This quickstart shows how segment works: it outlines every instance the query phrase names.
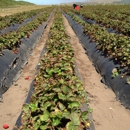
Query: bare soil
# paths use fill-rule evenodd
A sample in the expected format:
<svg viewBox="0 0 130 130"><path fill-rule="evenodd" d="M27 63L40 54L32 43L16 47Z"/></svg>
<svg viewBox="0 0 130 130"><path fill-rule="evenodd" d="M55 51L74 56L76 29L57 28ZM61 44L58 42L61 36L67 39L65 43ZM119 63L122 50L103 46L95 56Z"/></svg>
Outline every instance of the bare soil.
<svg viewBox="0 0 130 130"><path fill-rule="evenodd" d="M8 124L9 126L8 130L12 130L15 124L17 119L19 116L21 112L22 106L25 101L29 88L31 83L34 78L35 71L35 67L37 66L41 52L42 51L48 37L48 34L53 21L54 17L52 17L46 28L42 37L38 43L37 44L32 54L28 60L28 64L26 65L22 71L21 75L17 82L12 85L3 96L4 102L2 103L0 103L0 130L4 130L3 128L3 124ZM26 76L29 76L29 80L25 80Z"/></svg>
<svg viewBox="0 0 130 130"><path fill-rule="evenodd" d="M44 8L47 6L43 6L31 5L32 6L29 5L27 6L22 6L7 8L0 8L0 16L5 17L3 16L11 15L17 13L19 13L25 11L36 10L37 9Z"/></svg>
<svg viewBox="0 0 130 130"><path fill-rule="evenodd" d="M64 22L66 29L67 33L70 37L71 39L71 43L75 53L75 57L78 68L79 71L83 79L85 87L88 93L88 98L90 101L90 107L93 108L93 118L96 130L126 130L130 129L130 110L125 109L125 107L123 106L116 100L115 95L113 91L109 89L106 89L104 84L103 84L99 81L102 79L101 77L96 71L90 60L88 58L86 54L85 55L85 51L83 48L76 35L70 26L68 22L64 16Z"/></svg>

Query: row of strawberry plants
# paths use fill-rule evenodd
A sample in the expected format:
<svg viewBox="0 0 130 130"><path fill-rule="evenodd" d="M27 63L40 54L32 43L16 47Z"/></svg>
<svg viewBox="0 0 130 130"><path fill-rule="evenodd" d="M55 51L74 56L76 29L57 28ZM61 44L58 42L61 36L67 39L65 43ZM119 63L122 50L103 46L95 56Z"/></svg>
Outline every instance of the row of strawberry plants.
<svg viewBox="0 0 130 130"><path fill-rule="evenodd" d="M75 70L74 57L74 52L69 42L69 36L66 34L65 29L63 23L63 19L61 13L62 12L57 11L55 15L54 21L49 33L50 33L49 37L46 44L46 51L39 63L39 67L35 76L34 85L34 91L30 99L31 99L30 103L28 104L24 104L23 106L22 121L22 125L17 129L22 130L28 129L31 130L82 130L87 127L87 129L90 125L90 121L88 117L89 111L89 109L84 111L81 111L80 107L82 106L82 103L88 104L88 101L85 95L83 84L78 78L75 73L74 68Z"/></svg>
<svg viewBox="0 0 130 130"><path fill-rule="evenodd" d="M40 9L28 11L24 12L18 13L11 15L3 17L0 21L0 29L4 29L14 24L20 24L25 20L28 18L30 18L34 16L35 16L41 12L45 11L47 9L44 8L42 9Z"/></svg>
<svg viewBox="0 0 130 130"><path fill-rule="evenodd" d="M91 7L95 7L94 10L102 10L102 9L107 12L112 12L110 13L118 12L120 14L124 14L128 16L130 15L130 10L129 12L130 5L129 4L127 5L105 5L93 6Z"/></svg>
<svg viewBox="0 0 130 130"><path fill-rule="evenodd" d="M89 36L92 41L92 42L96 42L97 46L97 49L101 50L104 54L106 54L107 57L110 57L117 61L121 66L122 67L123 67L127 66L129 71L130 65L130 38L123 35L117 35L113 33L108 33L105 28L99 26L95 24L91 24L91 25L87 23L81 19L77 16L70 12L67 12L75 21L83 26L84 32L82 33L88 34L86 35L90 35Z"/></svg>
<svg viewBox="0 0 130 130"><path fill-rule="evenodd" d="M126 14L121 12L120 6L116 5L118 6L106 5L108 6L104 5L95 5L97 6L93 5L89 6L91 5L87 6L84 6L84 8L81 8L80 11L77 11L73 10L74 11L79 14L82 12L89 14L89 13L92 14L100 16L104 16L109 18L111 19L120 20L126 22L130 22L130 18L129 15ZM125 5L121 7L123 8L123 9L127 11L128 9L129 8ZM73 9L69 7L68 6L69 10L71 9L71 10Z"/></svg>
<svg viewBox="0 0 130 130"><path fill-rule="evenodd" d="M114 12L110 11L102 10L97 10L94 12L92 12L96 14L94 15L104 16L110 19L122 21L128 23L130 23L130 16L126 14L123 14L116 10Z"/></svg>
<svg viewBox="0 0 130 130"><path fill-rule="evenodd" d="M70 7L69 11L70 10L75 13L78 14L82 15L85 19L90 19L95 21L95 22L104 26L107 28L112 28L118 32L123 34L127 36L130 36L130 27L128 22L127 24L127 22L123 20L123 21L118 20L114 20L110 18L108 18L108 17L104 15L100 15L99 11L97 14L93 13L93 11L89 10L90 11L86 10L88 11L82 10L79 11L81 12L78 12L74 10L73 11ZM127 20L130 21L130 18L129 20L127 16Z"/></svg>
<svg viewBox="0 0 130 130"><path fill-rule="evenodd" d="M21 43L21 39L26 37L29 38L30 34L35 30L39 27L38 26L44 22L46 22L48 17L49 17L50 13L52 12L54 8L52 7L48 8L45 10L47 11L41 14L33 20L30 22L29 22L25 25L20 27L17 31L13 31L6 34L1 35L0 38L0 50L2 54L2 50L6 48L12 50L16 50L17 48Z"/></svg>
<svg viewBox="0 0 130 130"><path fill-rule="evenodd" d="M87 6L83 6L85 7L81 10L92 11L94 13L99 14L97 13L102 14L103 14L103 15L108 13L109 14L110 12L111 15L115 14L115 18L119 18L118 13L121 17L124 16L128 16L123 18L127 19L125 18L129 17L130 13L129 9L130 7L130 5L89 5Z"/></svg>
<svg viewBox="0 0 130 130"><path fill-rule="evenodd" d="M85 6L82 10L86 12L88 12L88 11L95 14L95 15L104 16L112 19L119 20L126 22L130 22L130 16L126 14L122 13L121 12L121 8L123 8L124 12L126 10L127 11L130 6L126 7L128 6L126 5L121 6L117 5L112 6L114 5L106 5L108 6L104 5L106 6L102 5L98 6L99 5L95 6L92 6L88 7L90 6Z"/></svg>

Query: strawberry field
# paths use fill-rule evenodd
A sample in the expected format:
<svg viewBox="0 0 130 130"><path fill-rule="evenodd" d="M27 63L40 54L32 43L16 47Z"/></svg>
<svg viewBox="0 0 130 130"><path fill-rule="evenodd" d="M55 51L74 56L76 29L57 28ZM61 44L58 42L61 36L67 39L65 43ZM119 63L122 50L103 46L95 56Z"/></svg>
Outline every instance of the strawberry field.
<svg viewBox="0 0 130 130"><path fill-rule="evenodd" d="M46 43L41 54L32 83L30 85L30 89L24 104L23 104L21 113L15 124L13 130L95 130L91 115L92 109L89 108L89 101L87 97L87 93L81 75L79 74L74 55L74 51L70 43L70 38L66 31L64 24L63 16L67 19L70 25L73 29L86 53L96 70L102 77L102 81L106 86L114 91L116 97L125 108L130 108L130 26L129 28L130 16L129 5L105 5L103 6L99 5L95 6L89 5L90 6L85 6L78 11L73 9L71 6L64 6L56 7L54 6L41 9L33 10L15 14L10 16L0 17L0 82L0 92L1 102L3 102L2 96L9 88L13 83L19 79L21 71L28 62L28 59L34 50L36 45L42 36L51 19L54 18L47 39Z"/></svg>
<svg viewBox="0 0 130 130"><path fill-rule="evenodd" d="M94 10L92 7L94 6L89 6L85 7L79 11L76 11L71 8L63 8L66 17L78 36L83 46L86 50L86 52L92 62L93 62L96 69L102 76L103 77L102 82L103 82L114 91L117 97L126 108L129 108L130 98L129 89L129 82L130 76L129 78L130 71L129 73L130 67L130 57L129 55L130 51L130 47L129 42L130 44L129 29L129 16L125 19L122 20L121 17L125 17L128 13L124 8L120 8L123 6L115 6L116 10L116 14L111 14L111 12L109 9L109 5L107 6L97 6ZM125 6L126 10L130 6ZM119 9L123 9L121 10L119 12Z"/></svg>

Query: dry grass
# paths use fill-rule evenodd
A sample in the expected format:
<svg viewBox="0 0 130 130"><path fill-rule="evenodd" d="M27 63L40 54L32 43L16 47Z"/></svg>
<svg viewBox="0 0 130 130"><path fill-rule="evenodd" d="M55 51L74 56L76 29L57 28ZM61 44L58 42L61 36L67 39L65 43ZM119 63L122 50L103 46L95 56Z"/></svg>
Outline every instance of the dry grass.
<svg viewBox="0 0 130 130"><path fill-rule="evenodd" d="M37 9L43 8L48 6L42 6L32 5L34 6L30 5L32 6L22 6L11 8L0 8L0 16L4 16L13 14L21 12L26 11Z"/></svg>

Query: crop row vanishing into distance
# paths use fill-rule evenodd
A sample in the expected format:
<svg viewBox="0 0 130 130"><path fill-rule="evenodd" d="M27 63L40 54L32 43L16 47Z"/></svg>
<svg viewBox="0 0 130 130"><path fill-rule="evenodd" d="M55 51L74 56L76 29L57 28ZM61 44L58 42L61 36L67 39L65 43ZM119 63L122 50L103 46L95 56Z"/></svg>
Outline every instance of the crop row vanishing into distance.
<svg viewBox="0 0 130 130"><path fill-rule="evenodd" d="M11 31L5 34L2 34L0 37L0 48L1 54L3 49L7 49L12 50L17 52L16 49L17 51L17 46L18 48L21 43L21 39L27 37L29 38L30 34L35 30L37 29L40 24L42 24L43 21L47 22L46 21L47 19L50 14L54 8L53 7L47 8L41 9L35 12L39 13L39 15L35 18L29 22L25 24L24 25L19 27L16 31ZM24 18L24 15L23 16Z"/></svg>
<svg viewBox="0 0 130 130"><path fill-rule="evenodd" d="M69 10L77 14L81 15L87 20L93 20L91 21L98 23L96 24L100 24L100 26L104 26L104 27L112 29L127 36L130 36L130 25L129 27L130 21L130 16L125 14L120 13L119 11L115 10L114 6L113 9L114 7L113 11L114 13L108 11L102 8L102 5L100 8L100 6L95 9L92 9L90 5L90 7L88 6L89 7L85 7L79 11L73 10L73 9L68 7L68 11ZM109 6L107 7L106 8L106 9L110 7ZM124 10L127 10L127 8L125 9L124 7Z"/></svg>
<svg viewBox="0 0 130 130"><path fill-rule="evenodd" d="M123 106L124 104L125 108L130 109L130 93L129 95L130 87L130 41L130 37L125 35L120 32L117 33L114 29L108 28L93 21L94 20L83 18L85 17L81 14L86 12L82 12L82 7L80 11L76 11L68 6L69 7L66 7L62 6L63 13L69 22L69 23L77 35L90 60L91 60L94 66L98 73L102 76L102 80L101 80L105 85L113 90L116 95L116 99L120 101ZM104 6L99 6L100 8L104 8Z"/></svg>
<svg viewBox="0 0 130 130"><path fill-rule="evenodd" d="M71 130L82 130L90 127L90 121L88 116L91 110L89 109L82 111L82 105L84 104L88 105L88 100L85 93L83 83L78 78L75 71L75 65L74 52L69 41L69 37L66 33L65 28L63 22L62 14L58 9L55 14L53 23L49 33L48 39L46 43L46 51L41 58L38 67L35 77L34 82L32 86L34 90L30 99L30 103L24 103L23 108L21 119L21 126L17 129L22 130L26 129L39 130L64 130L62 129Z"/></svg>
<svg viewBox="0 0 130 130"><path fill-rule="evenodd" d="M92 41L92 42L96 42L97 46L97 49L102 51L105 56L111 58L120 64L120 67L126 67L127 69L127 74L129 74L130 66L130 37L122 34L118 34L118 35L115 33L109 33L105 27L102 27L98 24L92 24L88 23L82 19L77 15L75 13L76 11L71 10L69 6L67 9L63 8L64 11L68 14L76 21L83 26L84 30L84 34L90 35L89 36ZM125 71L124 73L126 73Z"/></svg>
<svg viewBox="0 0 130 130"><path fill-rule="evenodd" d="M17 13L12 15L1 17L0 15L0 27L1 31L3 29L5 29L10 26L16 24L20 24L25 20L28 18L34 17L34 16L39 14L41 12L46 10L44 9L39 9L35 10L27 11L19 13Z"/></svg>

